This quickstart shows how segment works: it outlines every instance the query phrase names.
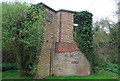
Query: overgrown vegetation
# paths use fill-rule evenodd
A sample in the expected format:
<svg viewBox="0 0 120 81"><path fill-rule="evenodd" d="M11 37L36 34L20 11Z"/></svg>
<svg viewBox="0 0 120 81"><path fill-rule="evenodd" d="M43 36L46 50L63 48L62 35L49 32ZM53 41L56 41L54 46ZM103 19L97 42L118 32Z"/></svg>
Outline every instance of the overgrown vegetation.
<svg viewBox="0 0 120 81"><path fill-rule="evenodd" d="M3 72L9 70L14 70L18 69L18 64L16 63L3 63L0 65L0 69L1 67Z"/></svg>
<svg viewBox="0 0 120 81"><path fill-rule="evenodd" d="M92 27L93 29L92 22L92 16L94 16L90 13L86 11L81 11L83 12L77 12L75 15L75 20L74 18L75 22L75 23L79 24L78 25L76 29L75 41L77 42L78 46L80 49L85 55L90 62L91 66L91 69L93 69L92 65L93 67L94 58L94 54L93 53L94 49L92 39L93 41L93 32Z"/></svg>
<svg viewBox="0 0 120 81"><path fill-rule="evenodd" d="M94 22L92 27L92 14L86 11L82 11L84 12L77 12L75 16L75 23L79 24L78 25L77 29L76 27L75 39L78 44L78 45L80 49L85 55L87 57L91 64L91 66L93 65L94 67L95 68L91 67L92 71L97 72L101 70L106 70L116 73L120 73L119 70L120 68L118 64L118 43L119 45L118 40L118 27L119 23L115 23L111 21L110 22L107 18L105 19L101 19L100 21L96 21L95 24Z"/></svg>
<svg viewBox="0 0 120 81"><path fill-rule="evenodd" d="M21 75L25 76L28 75L27 72L28 69L25 67L29 67L29 64L34 66L36 63L37 62L36 59L37 59L36 56L40 51L42 42L43 42L44 24L45 19L44 15L44 11L40 8L34 5L29 5L25 3L22 3L17 2L13 3L2 3L2 13L3 17L2 18L2 33L3 45L3 50L7 48L13 49L16 55L17 53L17 61L19 65L19 70L20 68ZM33 67L33 69L37 69L34 67ZM34 70L31 71L34 73Z"/></svg>
<svg viewBox="0 0 120 81"><path fill-rule="evenodd" d="M98 71L102 69L111 71L112 72L116 73L120 73L119 70L120 69L118 59L118 44L119 44L117 40L118 40L117 35L118 37L118 23L114 23L113 21L110 25L110 21L107 19L101 19L98 23L98 20L95 24L94 22L94 27L98 29L97 30L94 35L94 42L96 46L94 53L95 55L95 71ZM108 30L105 30L106 29Z"/></svg>

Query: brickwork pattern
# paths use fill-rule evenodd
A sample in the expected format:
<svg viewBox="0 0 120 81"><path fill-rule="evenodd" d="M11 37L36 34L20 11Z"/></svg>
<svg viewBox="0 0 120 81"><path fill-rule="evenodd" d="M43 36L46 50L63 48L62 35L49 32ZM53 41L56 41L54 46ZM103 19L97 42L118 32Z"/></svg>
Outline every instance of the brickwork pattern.
<svg viewBox="0 0 120 81"><path fill-rule="evenodd" d="M51 14L52 14L52 22L48 22L46 21L45 25L45 29L44 38L45 40L43 44L42 49L39 55L39 61L37 69L36 79L44 78L49 76L53 74L56 76L72 76L89 75L90 73L90 65L88 61L81 51L78 48L77 44L74 42L73 37L73 15L75 14L68 12L61 11L59 12L54 12L51 10L47 8L45 10Z"/></svg>
<svg viewBox="0 0 120 81"><path fill-rule="evenodd" d="M73 43L64 43L66 42L62 43L58 42L56 44L55 52L58 53L73 52L79 51L78 46L77 48L77 44Z"/></svg>

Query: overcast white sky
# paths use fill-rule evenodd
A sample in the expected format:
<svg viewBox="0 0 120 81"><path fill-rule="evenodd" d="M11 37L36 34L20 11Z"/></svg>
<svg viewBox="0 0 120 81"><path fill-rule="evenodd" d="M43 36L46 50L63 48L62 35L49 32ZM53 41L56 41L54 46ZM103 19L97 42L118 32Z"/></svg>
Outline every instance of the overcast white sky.
<svg viewBox="0 0 120 81"><path fill-rule="evenodd" d="M94 15L93 19L94 17L94 21L101 18L105 18L107 17L111 20L116 22L118 19L115 13L117 10L117 6L115 2L115 0L2 0L5 1L26 1L27 3L31 3L36 4L42 2L49 6L50 7L56 10L63 9L71 10L74 11L78 11L87 10L93 14Z"/></svg>

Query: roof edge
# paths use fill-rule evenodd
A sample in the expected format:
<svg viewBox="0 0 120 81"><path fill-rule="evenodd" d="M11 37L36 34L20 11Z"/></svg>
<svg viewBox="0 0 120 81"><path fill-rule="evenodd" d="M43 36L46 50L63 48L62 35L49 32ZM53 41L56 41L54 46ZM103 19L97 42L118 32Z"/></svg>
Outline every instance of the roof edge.
<svg viewBox="0 0 120 81"><path fill-rule="evenodd" d="M42 5L51 10L57 13L57 12L64 11L65 12L76 13L76 11L67 10L65 9L61 9L57 10L57 11L52 8L41 2L42 3L35 4L38 5Z"/></svg>
<svg viewBox="0 0 120 81"><path fill-rule="evenodd" d="M60 9L58 10L57 11L57 12L64 11L65 12L76 13L76 11L73 11L64 9Z"/></svg>
<svg viewBox="0 0 120 81"><path fill-rule="evenodd" d="M55 12L57 11L52 8L41 2L42 3L35 4L38 5L42 5L51 10Z"/></svg>

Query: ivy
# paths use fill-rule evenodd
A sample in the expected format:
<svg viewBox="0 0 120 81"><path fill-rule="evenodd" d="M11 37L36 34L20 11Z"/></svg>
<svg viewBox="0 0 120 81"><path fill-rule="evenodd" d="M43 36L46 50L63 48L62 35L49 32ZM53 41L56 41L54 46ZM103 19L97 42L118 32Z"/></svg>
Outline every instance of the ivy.
<svg viewBox="0 0 120 81"><path fill-rule="evenodd" d="M94 50L94 46L92 41L93 39L93 33L92 26L93 28L92 23L92 17L93 15L87 11L84 11L80 12L76 12L74 19L75 17L74 22L75 23L79 24L78 25L76 29L75 40L77 43L79 48L85 55L89 61L91 65L91 69L93 69L92 65L93 67L94 56L93 52Z"/></svg>

